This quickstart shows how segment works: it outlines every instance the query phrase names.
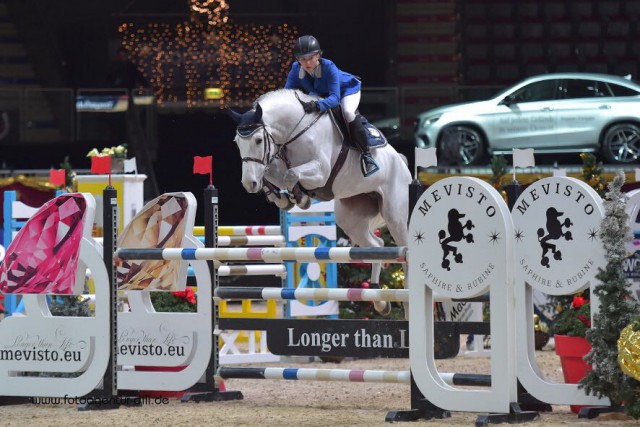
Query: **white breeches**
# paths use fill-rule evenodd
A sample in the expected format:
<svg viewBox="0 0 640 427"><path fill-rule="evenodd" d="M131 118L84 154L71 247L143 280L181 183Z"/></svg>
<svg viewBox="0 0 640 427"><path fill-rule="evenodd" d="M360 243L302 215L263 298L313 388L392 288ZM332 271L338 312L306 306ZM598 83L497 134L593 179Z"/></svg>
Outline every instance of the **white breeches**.
<svg viewBox="0 0 640 427"><path fill-rule="evenodd" d="M340 103L345 120L347 123L351 123L356 117L356 111L358 108L361 97L361 92L359 91L354 94L348 95L342 98Z"/></svg>

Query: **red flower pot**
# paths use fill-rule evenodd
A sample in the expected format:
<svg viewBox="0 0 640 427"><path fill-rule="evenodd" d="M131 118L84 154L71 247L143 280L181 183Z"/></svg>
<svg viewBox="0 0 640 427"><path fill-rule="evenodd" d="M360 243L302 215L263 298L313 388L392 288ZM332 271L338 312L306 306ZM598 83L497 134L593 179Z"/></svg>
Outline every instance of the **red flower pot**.
<svg viewBox="0 0 640 427"><path fill-rule="evenodd" d="M561 365L564 377L565 383L576 384L580 382L580 380L586 376L587 372L591 370L591 366L582 359L591 349L591 345L584 337L577 337L554 334L555 346L555 352L560 357ZM572 412L577 413L584 406L578 405L570 405Z"/></svg>
<svg viewBox="0 0 640 427"><path fill-rule="evenodd" d="M162 398L175 398L180 399L188 391L166 391L144 390L139 393L141 397ZM135 366L136 371L168 372L178 372L183 370L188 366L177 366L173 367L159 366Z"/></svg>

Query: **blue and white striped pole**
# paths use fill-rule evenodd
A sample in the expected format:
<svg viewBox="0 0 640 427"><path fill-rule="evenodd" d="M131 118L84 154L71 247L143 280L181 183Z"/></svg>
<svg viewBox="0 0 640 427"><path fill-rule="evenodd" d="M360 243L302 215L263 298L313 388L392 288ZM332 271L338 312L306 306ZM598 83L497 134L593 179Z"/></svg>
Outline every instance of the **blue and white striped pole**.
<svg viewBox="0 0 640 427"><path fill-rule="evenodd" d="M117 250L115 256L121 259L138 260L203 260L236 261L290 262L328 262L345 263L356 262L360 263L367 262L379 262L402 263L406 262L406 247L387 247L375 248L353 247L307 248L297 248L293 247L281 248L269 248L257 247L255 248L156 248L149 249L135 248L122 248Z"/></svg>

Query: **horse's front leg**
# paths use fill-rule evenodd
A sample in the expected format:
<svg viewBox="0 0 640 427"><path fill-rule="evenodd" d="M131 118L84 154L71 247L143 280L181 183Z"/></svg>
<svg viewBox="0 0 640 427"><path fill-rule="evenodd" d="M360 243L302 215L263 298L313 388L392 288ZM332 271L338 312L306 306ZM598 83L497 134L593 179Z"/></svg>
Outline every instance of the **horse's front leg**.
<svg viewBox="0 0 640 427"><path fill-rule="evenodd" d="M273 157L265 167L264 175L264 179L268 181L277 187L283 189L287 188L284 178L287 171L286 164L281 159Z"/></svg>
<svg viewBox="0 0 640 427"><path fill-rule="evenodd" d="M297 205L303 209L307 209L311 203L311 198L301 190L300 186L305 189L314 189L323 186L326 182L328 175L322 173L321 164L316 161L312 161L290 169L284 175L285 186L293 195Z"/></svg>
<svg viewBox="0 0 640 427"><path fill-rule="evenodd" d="M295 184L300 183L301 186L306 189L313 189L321 187L325 185L329 175L329 172L324 169L319 161L314 160L289 169L288 169L284 175L285 187L290 190L294 189Z"/></svg>
<svg viewBox="0 0 640 427"><path fill-rule="evenodd" d="M288 189L288 194L286 196L280 194L277 201L273 195L267 195L268 199L276 204L281 209L290 210L295 203L302 209L307 209L311 203L310 197L303 193L299 187L294 185L293 189L289 189L287 184L285 181L285 175L287 172L287 168L286 163L279 158L273 157L266 166L264 174L264 180L279 188Z"/></svg>

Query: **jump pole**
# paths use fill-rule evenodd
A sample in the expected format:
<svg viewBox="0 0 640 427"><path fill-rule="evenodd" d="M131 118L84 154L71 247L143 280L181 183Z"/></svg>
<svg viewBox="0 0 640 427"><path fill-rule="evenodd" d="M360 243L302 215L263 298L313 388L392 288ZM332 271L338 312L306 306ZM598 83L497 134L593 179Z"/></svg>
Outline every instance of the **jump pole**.
<svg viewBox="0 0 640 427"><path fill-rule="evenodd" d="M277 225L256 226L250 225L239 225L237 226L217 226L217 232L218 236L263 236L267 235L272 236L277 236L282 234L281 227ZM194 235L199 236L205 234L205 226L196 226L194 229Z"/></svg>
<svg viewBox="0 0 640 427"><path fill-rule="evenodd" d="M319 301L323 300L344 301L376 301L409 302L409 291L405 289L368 289L352 288L348 289L304 288L295 289L271 287L220 287L215 290L213 298L217 300L231 299L274 300L278 301L295 300L312 300ZM436 294L434 299L438 301L449 301L453 302L464 301L473 301L477 299L457 299L444 295ZM485 302L487 298L479 297L476 301Z"/></svg>
<svg viewBox="0 0 640 427"><path fill-rule="evenodd" d="M246 367L228 367L224 366L219 368L218 374L221 379L256 379L289 380L327 381L346 382L391 383L410 384L411 379L410 371L352 370L338 369L289 368L278 368L268 367L262 368ZM441 377L450 385L463 386L491 386L491 375L485 374L442 373Z"/></svg>
<svg viewBox="0 0 640 427"><path fill-rule="evenodd" d="M121 248L116 251L116 256L122 259L149 260L182 260L237 261L261 261L269 263L276 262L314 262L337 263L366 263L383 261L393 263L405 263L407 247L361 248L363 247L301 248L276 248L266 247L244 248L208 248L153 248L149 249L143 248Z"/></svg>

